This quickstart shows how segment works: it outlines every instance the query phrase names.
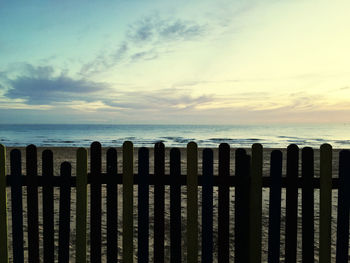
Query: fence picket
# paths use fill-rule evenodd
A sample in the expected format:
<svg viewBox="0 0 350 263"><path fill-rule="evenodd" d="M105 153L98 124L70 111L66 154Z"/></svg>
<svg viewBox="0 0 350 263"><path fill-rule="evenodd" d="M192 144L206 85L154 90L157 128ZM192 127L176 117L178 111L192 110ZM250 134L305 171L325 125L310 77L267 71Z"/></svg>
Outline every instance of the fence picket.
<svg viewBox="0 0 350 263"><path fill-rule="evenodd" d="M285 240L285 263L292 263L296 262L297 250L296 252L297 244L297 219L298 197L298 190L297 185L298 173L299 149L297 145L292 144L287 147L287 171L286 178L287 176L286 199L286 205Z"/></svg>
<svg viewBox="0 0 350 263"><path fill-rule="evenodd" d="M60 190L59 213L59 239L58 260L60 262L69 262L70 226L71 189L70 184L71 170L71 166L69 162L63 162L61 165L60 174L62 179L61 182Z"/></svg>
<svg viewBox="0 0 350 263"><path fill-rule="evenodd" d="M261 144L252 144L251 170L250 200L250 243L249 247L250 253L250 263L261 263L261 230L262 208L262 180L263 158L263 149Z"/></svg>
<svg viewBox="0 0 350 263"><path fill-rule="evenodd" d="M229 262L229 186L221 181L218 190L218 256L221 262ZM219 146L219 178L223 179L230 176L230 146L226 143L221 143Z"/></svg>
<svg viewBox="0 0 350 263"><path fill-rule="evenodd" d="M155 144L154 151L154 172L155 176L154 195L154 262L160 263L164 261L164 179L165 159L164 161L165 155L165 151L164 144L161 142Z"/></svg>
<svg viewBox="0 0 350 263"><path fill-rule="evenodd" d="M37 150L35 145L30 145L26 147L26 160L27 182L27 204L28 226L28 261L31 263L35 263L39 262L39 239L38 216L38 201L37 172Z"/></svg>
<svg viewBox="0 0 350 263"><path fill-rule="evenodd" d="M87 150L83 148L78 148L76 155L77 162L76 169L76 263L85 263L87 258L86 254L87 250L87 235L86 231L87 221L87 165L88 167L87 158Z"/></svg>
<svg viewBox="0 0 350 263"><path fill-rule="evenodd" d="M269 210L269 229L268 236L269 234L268 243L268 263L278 263L280 256L280 236L281 214L281 194L282 172L282 152L278 150L273 150L271 154L270 169L270 175L271 181L270 190L269 197L270 195Z"/></svg>
<svg viewBox="0 0 350 263"><path fill-rule="evenodd" d="M350 196L350 150L342 150L339 155L339 179L338 202L337 230L336 255L336 263L344 263L348 262L349 258L348 252L349 250L349 218Z"/></svg>
<svg viewBox="0 0 350 263"><path fill-rule="evenodd" d="M146 147L139 148L138 157L138 173L139 177L138 192L138 262L143 263L147 263L149 260L149 184L148 180L149 174L149 151Z"/></svg>
<svg viewBox="0 0 350 263"><path fill-rule="evenodd" d="M115 148L110 148L107 152L107 176L109 177L109 181L107 184L107 202L106 206L107 212L107 262L116 262L118 258L118 228L117 230L118 224L118 185L116 180L117 174L117 152Z"/></svg>
<svg viewBox="0 0 350 263"><path fill-rule="evenodd" d="M46 184L48 185L43 186L42 200L43 206L43 216L44 214L43 221L44 257L44 262L54 262L54 208L53 189L52 185ZM46 149L42 153L42 176L47 179L48 182L52 182L53 176L53 154L51 150Z"/></svg>
<svg viewBox="0 0 350 263"><path fill-rule="evenodd" d="M10 154L10 162L12 183L11 188L11 196L12 218L12 236L13 258L13 262L24 262L24 246L23 242L24 238L23 229L23 205L22 184L21 177L22 173L21 152L17 149L13 149Z"/></svg>
<svg viewBox="0 0 350 263"><path fill-rule="evenodd" d="M203 157L202 168L203 172L202 183L202 262L208 263L213 262L213 178L213 150L207 148L203 150Z"/></svg>
<svg viewBox="0 0 350 263"><path fill-rule="evenodd" d="M249 194L250 186L250 156L245 153L247 152L243 149L237 149L236 152L235 162L236 168L236 174L237 182L235 190L235 256L235 262L250 262L249 239L249 214L250 210L249 207L250 201L249 203L250 192Z"/></svg>
<svg viewBox="0 0 350 263"><path fill-rule="evenodd" d="M6 148L1 143L0 145L0 223L0 256L2 261L7 263L8 261L8 235L7 231L8 227L7 222L7 204L6 181Z"/></svg>
<svg viewBox="0 0 350 263"><path fill-rule="evenodd" d="M180 150L176 148L172 148L170 152L170 174L171 178L170 193L170 244L171 248L170 255L170 262L182 262L181 259L181 179L181 155Z"/></svg>
<svg viewBox="0 0 350 263"><path fill-rule="evenodd" d="M319 248L319 263L327 263L331 261L331 218L332 208L331 204L332 200L332 149L331 145L327 144L323 144L320 148L320 208L319 215L320 213L319 238L320 245Z"/></svg>
<svg viewBox="0 0 350 263"><path fill-rule="evenodd" d="M133 262L133 146L132 142L126 141L123 145L123 242L123 262L129 263Z"/></svg>
<svg viewBox="0 0 350 263"><path fill-rule="evenodd" d="M101 198L101 183L99 182L99 178L101 174L101 162L102 158L101 153L101 144L98 142L93 142L90 149L91 153L90 159L91 173L90 198L90 254L91 262L101 262L101 215L102 211Z"/></svg>
<svg viewBox="0 0 350 263"><path fill-rule="evenodd" d="M309 147L302 148L302 258L303 262L314 262L314 192L312 182L313 184L314 170L314 156L313 149Z"/></svg>
<svg viewBox="0 0 350 263"><path fill-rule="evenodd" d="M187 262L191 262L196 263L198 262L198 153L197 144L193 142L189 142L187 146Z"/></svg>

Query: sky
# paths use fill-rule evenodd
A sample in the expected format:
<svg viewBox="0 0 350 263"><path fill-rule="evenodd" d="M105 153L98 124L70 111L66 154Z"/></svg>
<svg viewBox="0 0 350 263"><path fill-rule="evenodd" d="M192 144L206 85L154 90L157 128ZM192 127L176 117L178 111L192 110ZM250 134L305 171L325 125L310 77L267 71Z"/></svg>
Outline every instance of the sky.
<svg viewBox="0 0 350 263"><path fill-rule="evenodd" d="M47 1L13 1L0 1L0 123L77 123L130 124L245 124L268 123L350 123L350 116L350 1L346 0L260 0L244 0L157 1L153 0Z"/></svg>

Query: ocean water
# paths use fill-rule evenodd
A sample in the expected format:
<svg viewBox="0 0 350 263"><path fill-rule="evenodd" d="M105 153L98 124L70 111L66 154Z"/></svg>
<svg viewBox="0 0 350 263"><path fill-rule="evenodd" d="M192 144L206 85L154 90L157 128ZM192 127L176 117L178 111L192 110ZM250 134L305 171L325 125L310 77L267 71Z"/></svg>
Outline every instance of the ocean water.
<svg viewBox="0 0 350 263"><path fill-rule="evenodd" d="M185 147L188 142L195 141L199 147L216 147L223 142L229 143L231 147L249 147L255 143L260 143L266 148L284 148L291 144L296 144L301 147L310 146L318 149L322 143L329 143L335 148L350 148L350 124L340 124L284 125L195 125L68 125L43 125L39 124L35 125L14 125L0 124L0 143L6 146L26 146L30 144L34 144L38 146L62 146L87 147L94 141L100 141L105 148L110 146L117 147L121 146L124 141L128 140L133 142L135 147L145 146L150 147L155 143L160 141L164 142L166 147Z"/></svg>

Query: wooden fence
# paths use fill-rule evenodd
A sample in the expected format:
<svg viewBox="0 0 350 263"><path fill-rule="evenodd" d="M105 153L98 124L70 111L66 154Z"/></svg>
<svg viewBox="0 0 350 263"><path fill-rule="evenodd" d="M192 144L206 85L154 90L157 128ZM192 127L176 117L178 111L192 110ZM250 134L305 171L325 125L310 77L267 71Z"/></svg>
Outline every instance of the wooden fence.
<svg viewBox="0 0 350 263"><path fill-rule="evenodd" d="M228 262L230 254L234 253L234 262L261 262L262 229L262 187L270 187L268 239L268 262L280 262L280 239L283 234L285 241L284 262L297 262L297 230L298 188L302 190L302 262L314 262L315 256L314 209L314 189L320 189L319 234L319 262L331 262L331 234L332 189L338 189L337 231L336 246L336 262L348 262L349 234L350 174L350 150L341 150L339 157L339 177L332 179L332 147L326 143L320 147L320 177L314 177L314 154L312 149L308 147L302 148L301 171L299 171L299 148L295 145L290 145L287 149L287 159L286 174L282 176L282 153L278 150L271 151L270 176L263 177L263 152L261 144L254 144L250 155L243 149L236 149L235 154L235 175L230 174L230 146L225 143L219 145L219 164L217 177L213 171L213 149L203 149L202 174L198 175L198 146L192 142L187 145L187 175L181 174L181 158L179 149L173 147L170 152L170 174L165 174L165 149L162 143L155 144L154 153L154 174L149 174L149 150L143 147L138 150L138 173L134 174L133 145L130 141L123 144L122 162L122 174L118 173L116 149L110 148L107 152L107 173L101 173L101 144L95 141L91 146L89 174L87 150L83 148L77 149L76 176L71 176L71 165L67 161L61 164L60 176L54 176L52 151L44 150L42 154L42 175L38 177L37 150L33 144L26 147L26 175L22 175L21 152L15 149L10 152L10 176L6 170L6 148L0 144L0 262L8 262L9 255L8 242L12 242L12 257L14 262L54 262L56 252L60 262L69 262L71 188L76 186L76 262L87 262L88 185L90 185L90 262L101 262L101 184L107 184L107 262L116 262L118 257L124 262L133 262L136 246L133 239L134 226L133 219L133 186L138 184L138 219L137 256L138 262L148 262L151 252L155 262L164 262L164 219L165 185L170 185L170 262L210 262L214 261L213 246L213 187L218 187L218 245L217 261ZM53 191L54 187L60 188L59 210L59 224L58 253L54 247L54 208ZM27 190L28 258L24 258L24 244L22 193L24 186ZM39 255L38 187L42 187L43 206L43 255ZM181 236L181 186L187 186L187 200L186 237ZM8 237L6 187L11 187L12 235ZM286 188L286 212L285 233L281 233L281 189ZM149 209L154 209L154 247L149 251ZM122 216L122 256L117 253L118 231L118 216ZM200 186L202 195L201 238L199 238L198 191ZM230 219L230 190L235 187L234 220ZM118 184L122 184L122 215L118 215ZM184 237L187 241L187 258L181 258L181 241ZM149 185L154 185L154 207L149 207ZM230 223L234 226L234 251L230 251Z"/></svg>

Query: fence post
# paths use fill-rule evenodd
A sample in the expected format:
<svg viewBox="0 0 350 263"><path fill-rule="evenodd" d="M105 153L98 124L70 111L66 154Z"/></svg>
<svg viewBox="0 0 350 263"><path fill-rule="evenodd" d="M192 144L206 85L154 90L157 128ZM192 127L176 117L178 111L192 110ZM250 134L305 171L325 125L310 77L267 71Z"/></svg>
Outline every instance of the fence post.
<svg viewBox="0 0 350 263"><path fill-rule="evenodd" d="M59 238L58 261L61 262L69 262L69 251L70 229L70 225L71 189L70 183L71 173L71 166L69 162L63 162L61 165L60 172L61 182L60 189L59 212Z"/></svg>
<svg viewBox="0 0 350 263"><path fill-rule="evenodd" d="M99 262L101 259L101 223L102 203L101 196L102 198L101 189L101 184L99 178L101 175L101 164L102 160L101 151L101 144L96 141L91 144L90 151L90 176L91 180L90 189L90 254L91 262Z"/></svg>
<svg viewBox="0 0 350 263"><path fill-rule="evenodd" d="M245 150L240 148L236 150L235 162L236 168L235 167L236 177L237 181L235 189L235 225L234 229L235 241L235 262L250 262L249 239L250 228L249 221L249 214L250 210L249 207L250 201L249 203L250 193L249 194L250 186L250 156L246 154Z"/></svg>
<svg viewBox="0 0 350 263"><path fill-rule="evenodd" d="M82 263L86 262L87 257L86 255L87 251L86 246L87 245L86 238L87 216L87 155L87 150L83 148L78 148L76 156L77 160L76 171L76 263Z"/></svg>
<svg viewBox="0 0 350 263"><path fill-rule="evenodd" d="M122 240L123 246L123 262L130 263L128 262L133 262L133 145L131 141L126 141L123 145L123 242Z"/></svg>
<svg viewBox="0 0 350 263"><path fill-rule="evenodd" d="M287 181L286 192L286 211L285 234L285 263L295 263L297 255L297 219L298 197L298 192L297 183L299 168L299 149L297 145L292 144L287 147L287 172L286 177Z"/></svg>
<svg viewBox="0 0 350 263"><path fill-rule="evenodd" d="M282 152L279 150L273 150L271 154L270 161L270 177L271 181L269 199L269 214L268 251L268 263L279 263L280 253L280 236L281 214L281 195L282 173Z"/></svg>
<svg viewBox="0 0 350 263"><path fill-rule="evenodd" d="M349 249L349 217L350 195L350 150L342 150L339 154L339 178L338 201L337 228L336 256L336 263L347 263L349 259L348 253Z"/></svg>
<svg viewBox="0 0 350 263"><path fill-rule="evenodd" d="M164 184L165 154L165 148L163 142L157 142L154 147L154 172L155 176L154 193L154 254L154 262L160 262L158 263L164 262Z"/></svg>
<svg viewBox="0 0 350 263"><path fill-rule="evenodd" d="M229 185L223 183L225 179L228 179L230 172L230 146L226 143L221 143L219 146L219 175L218 175L221 180L218 189L218 256L221 262L229 262L229 209Z"/></svg>
<svg viewBox="0 0 350 263"><path fill-rule="evenodd" d="M263 148L261 144L252 144L251 172L250 200L250 239L249 237L250 245L250 263L261 263L261 238L262 200L262 184L263 152Z"/></svg>
<svg viewBox="0 0 350 263"><path fill-rule="evenodd" d="M26 147L26 160L27 182L27 204L28 226L28 262L32 262L34 263L39 262L39 238L38 215L38 194L37 175L38 177L37 168L37 149L35 145L30 145Z"/></svg>
<svg viewBox="0 0 350 263"><path fill-rule="evenodd" d="M54 262L55 257L54 256L54 209L53 188L53 184L45 184L42 189L42 201L43 205L42 209L43 213L43 222L44 256L44 262ZM42 153L42 174L43 178L47 179L48 182L52 182L53 176L53 154L51 150L46 149Z"/></svg>
<svg viewBox="0 0 350 263"><path fill-rule="evenodd" d="M320 244L319 249L319 263L327 263L331 261L331 230L332 194L332 146L328 144L323 144L320 149L320 211L319 240Z"/></svg>
<svg viewBox="0 0 350 263"><path fill-rule="evenodd" d="M187 146L187 262L191 262L195 263L198 262L198 197L197 193L198 189L198 155L197 144L193 142L189 142Z"/></svg>
<svg viewBox="0 0 350 263"><path fill-rule="evenodd" d="M138 189L138 262L143 263L147 263L149 259L149 150L145 147L141 147L138 152L138 176L139 180Z"/></svg>
<svg viewBox="0 0 350 263"><path fill-rule="evenodd" d="M7 209L6 186L6 148L1 143L0 146L0 253L1 261L6 262L8 262L8 247L7 218Z"/></svg>
<svg viewBox="0 0 350 263"><path fill-rule="evenodd" d="M117 156L117 152L115 148L109 148L107 152L107 174L108 178L107 189L107 202L106 206L107 212L107 262L116 262L118 258L118 251L116 248L118 245L118 188L117 179L118 175Z"/></svg>
<svg viewBox="0 0 350 263"><path fill-rule="evenodd" d="M170 255L170 262L181 262L181 154L179 148L172 148L170 152L170 178L171 182L170 189L170 244L171 248Z"/></svg>
<svg viewBox="0 0 350 263"><path fill-rule="evenodd" d="M314 262L314 191L313 187L314 167L314 156L313 149L309 147L304 147L302 150L302 262Z"/></svg>
<svg viewBox="0 0 350 263"><path fill-rule="evenodd" d="M202 175L202 263L209 263L213 262L213 150L207 148L203 150Z"/></svg>
<svg viewBox="0 0 350 263"><path fill-rule="evenodd" d="M23 224L23 211L22 178L22 172L21 151L17 149L13 149L10 154L11 176L12 181L11 188L11 192L12 226L12 233L13 255L13 262L24 262L24 248L23 241L24 243Z"/></svg>

